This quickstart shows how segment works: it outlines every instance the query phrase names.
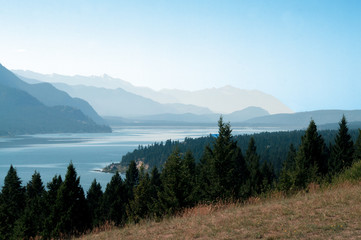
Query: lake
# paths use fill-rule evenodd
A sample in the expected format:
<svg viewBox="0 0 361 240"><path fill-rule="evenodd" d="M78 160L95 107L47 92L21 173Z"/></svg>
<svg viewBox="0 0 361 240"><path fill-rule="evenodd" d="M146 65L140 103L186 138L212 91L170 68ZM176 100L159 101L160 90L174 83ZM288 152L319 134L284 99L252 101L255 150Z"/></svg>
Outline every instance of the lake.
<svg viewBox="0 0 361 240"><path fill-rule="evenodd" d="M95 177L102 186L103 191L113 174L96 171L113 162L120 162L123 155L135 149L140 145L145 145L170 139L175 140L183 140L187 137L195 138L219 132L217 126L211 127L200 126L164 127L133 126L125 127L112 127L113 133L95 133L91 134L87 133L78 134L42 134L0 138L0 185L1 187L11 164L16 168L18 175L21 179L24 186L30 179L35 170L39 172L45 185L57 174L62 176L63 180L69 163L73 163L80 178L81 185L86 193ZM275 130L269 129L233 128L233 135Z"/></svg>

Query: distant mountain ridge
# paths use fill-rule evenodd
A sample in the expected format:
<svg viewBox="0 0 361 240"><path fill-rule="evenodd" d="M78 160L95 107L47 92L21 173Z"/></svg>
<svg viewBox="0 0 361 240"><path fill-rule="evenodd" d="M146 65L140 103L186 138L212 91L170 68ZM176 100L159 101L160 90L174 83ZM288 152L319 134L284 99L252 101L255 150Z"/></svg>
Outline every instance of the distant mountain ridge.
<svg viewBox="0 0 361 240"><path fill-rule="evenodd" d="M291 113L293 111L274 97L257 90L244 90L229 86L219 88L213 88L195 91L190 91L165 89L160 91L163 95L167 95L171 96L181 103L186 104L192 103L199 106L206 107L217 113L223 113L227 114L244 109L251 106L260 107L272 114L279 113Z"/></svg>
<svg viewBox="0 0 361 240"><path fill-rule="evenodd" d="M103 118L100 117L90 104L82 99L78 98L74 98L70 97L67 93L56 88L53 85L46 82L42 82L30 84L27 81L37 82L35 80L27 79L22 76L20 81L20 79L12 77L10 84L8 80L7 86L15 87L19 89L23 90L36 98L41 102L48 106L55 106L64 105L73 107L81 110L84 114L88 116L98 124L106 124ZM26 82L21 81L26 80Z"/></svg>
<svg viewBox="0 0 361 240"><path fill-rule="evenodd" d="M88 96L78 96L88 99L101 114L114 117L109 119L114 123L135 124L182 124L213 123L217 121L222 112L224 120L240 126L251 127L280 127L286 129L301 129L307 127L312 118L321 129L335 128L344 114L351 127L357 127L361 121L361 110L321 110L295 113L277 99L260 91L252 90L243 90L229 86L195 91L172 90L166 89L159 91L155 91L149 88L136 87L125 81L105 75L101 77L94 76L90 77L78 76L46 75L25 71L14 71L19 74L27 74L26 77L32 77L41 81L62 81L67 83L68 85L54 84L59 88L69 93L76 88L88 88ZM102 89L102 93L95 96L98 89L88 85L102 85L108 83L110 89ZM107 103L103 103L98 106L95 100L91 102L91 97L107 99ZM133 109L126 110L123 105L127 105ZM73 86L82 83L89 86ZM123 89L115 89L120 87Z"/></svg>
<svg viewBox="0 0 361 240"><path fill-rule="evenodd" d="M79 85L73 86L61 83L54 83L55 87L64 91L74 97L78 97L86 100L103 116L133 117L148 115L161 114L169 113L174 114L192 113L197 114L208 114L212 113L209 109L192 105L178 104L162 104L147 98L131 93L120 88L116 89L109 89L89 86Z"/></svg>
<svg viewBox="0 0 361 240"><path fill-rule="evenodd" d="M17 89L4 86L0 84L0 110L1 114L0 119L0 135L11 135L24 134L47 133L70 132L109 132L111 131L109 127L97 125L90 118L86 116L79 110L66 106L47 107L35 98L24 91Z"/></svg>
<svg viewBox="0 0 361 240"><path fill-rule="evenodd" d="M269 115L264 109L255 107L249 107L249 108L229 114L222 115L225 122L230 122L232 126L251 128L271 128L281 130L289 130L306 129L312 119L314 120L320 130L333 130L338 129L339 125L338 124L344 114L350 129L356 129L361 128L361 110L323 110L285 114L279 114ZM207 125L205 126L215 125L221 115L219 114L207 114L203 115L185 114L159 114L132 119L112 117L104 117L111 125L149 125L154 126L162 125L175 126L194 126ZM256 114L260 115L257 117L250 117ZM249 111L253 114L248 115Z"/></svg>
<svg viewBox="0 0 361 240"><path fill-rule="evenodd" d="M341 119L344 114L348 122L361 122L361 110L317 110L315 111L301 112L290 114L276 114L267 116L263 116L250 119L244 122L245 125L258 126L281 126L290 128L295 129L306 128L311 120L312 118L317 125L333 125L341 120Z"/></svg>
<svg viewBox="0 0 361 240"><path fill-rule="evenodd" d="M72 99L65 92L61 92L49 84L45 83L31 85L22 81L15 75L0 64L0 135L23 134L59 132L111 132L110 128L106 126L101 126L97 124L88 116L83 113L79 108L75 108L70 105L83 104L83 108L93 112L104 124L104 120L84 101L80 99ZM69 105L68 105L58 99L69 99ZM47 104L43 104L40 100L44 100ZM59 100L61 104L55 104Z"/></svg>
<svg viewBox="0 0 361 240"><path fill-rule="evenodd" d="M152 89L147 87L141 87L135 86L128 82L118 78L114 78L106 74L102 76L80 76L82 75L69 76L57 74L42 74L27 70L11 70L17 75L25 77L29 79L35 79L42 82L57 83L64 83L68 85L81 85L102 88L106 87L108 89L116 89L120 88L128 92L136 94L153 100L159 102L168 102L170 97ZM176 99L171 98L172 102ZM160 99L163 101L158 101Z"/></svg>
<svg viewBox="0 0 361 240"><path fill-rule="evenodd" d="M267 111L261 108L257 107L248 107L246 109L229 114L214 114L216 113L199 115L189 113L181 114L158 114L152 115L142 116L135 118L131 118L107 117L104 118L111 124L116 125L134 125L132 124L141 125L143 124L148 125L183 125L212 124L212 125L216 124L220 117L223 116L224 121L228 121L233 124L242 122L256 116L265 116L270 114Z"/></svg>
<svg viewBox="0 0 361 240"><path fill-rule="evenodd" d="M17 70L12 70L17 74L25 77L53 83L64 83L70 85L83 85L97 87L105 87L111 89L121 88L126 91L152 100L159 103L166 104L171 104L175 103L179 104L192 105L206 108L215 113L227 114L244 109L251 106L260 107L272 114L277 113L292 113L292 110L276 98L268 94L255 90L244 90L229 86L227 86L220 88L214 88L195 91L174 90L166 89L156 91L146 87L137 87L121 79L111 77L107 75L99 76L67 76L55 74L41 74L29 71Z"/></svg>
<svg viewBox="0 0 361 240"><path fill-rule="evenodd" d="M261 108L257 107L248 107L248 108L228 114L214 114L216 113L210 114L199 115L189 114L183 114L179 115L171 114L157 115L145 116L139 119L143 120L162 121L180 121L192 123L192 122L205 123L217 123L220 116L223 116L224 121L228 121L232 123L238 123L252 118L256 116L266 116L270 114L267 111Z"/></svg>

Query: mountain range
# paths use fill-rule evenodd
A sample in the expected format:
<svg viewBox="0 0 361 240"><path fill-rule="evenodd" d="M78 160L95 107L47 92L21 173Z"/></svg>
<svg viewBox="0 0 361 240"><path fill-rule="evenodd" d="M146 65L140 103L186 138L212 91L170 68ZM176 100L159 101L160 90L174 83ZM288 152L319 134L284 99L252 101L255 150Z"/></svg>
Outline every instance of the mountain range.
<svg viewBox="0 0 361 240"><path fill-rule="evenodd" d="M220 114L227 114L244 109L251 106L262 108L271 114L280 113L292 113L292 110L276 98L268 94L255 90L244 90L229 86L218 88L213 88L196 91L173 90L165 89L157 91L144 87L137 87L123 80L117 78L113 78L107 75L99 76L66 76L55 74L41 74L29 71L13 70L13 72L23 77L29 78L52 83L61 83L66 84L72 87L76 85L83 85L83 89L72 89L72 97L82 97L91 103L91 99L82 92L87 87L99 87L108 89L110 94L115 94L111 90L121 89L128 92L158 103L167 104L168 109L162 113L176 113L180 114L184 113L203 114L207 111ZM187 107L188 112L179 110L181 105L203 107L203 111L196 107L193 112ZM178 104L178 107L171 112L168 107L176 107L168 104L174 104ZM62 89L69 92L69 86ZM153 114L160 114L163 112L153 112ZM98 108L94 106L97 111L100 112ZM140 113L136 115L148 115ZM65 87L63 86L56 85L59 87Z"/></svg>
<svg viewBox="0 0 361 240"><path fill-rule="evenodd" d="M128 118L128 119L113 117L104 117L110 124L118 125L135 124L154 124L158 125L162 124L167 125L181 125L202 124L213 125L217 123L221 115L213 113L209 114L203 114L199 115L190 113L180 114L171 114L168 113L164 114L159 114L143 116L140 116L136 118ZM266 116L270 114L263 109L258 107L248 107L248 108L228 114L222 115L224 120L234 123L239 123L252 118L259 116Z"/></svg>
<svg viewBox="0 0 361 240"><path fill-rule="evenodd" d="M107 126L105 126L105 122L94 110L87 102L81 99L71 98L68 94L57 89L48 83L44 83L30 84L20 80L17 76L0 64L0 135L23 134L58 132L109 132L112 130Z"/></svg>
<svg viewBox="0 0 361 240"><path fill-rule="evenodd" d="M215 124L222 114L225 121L229 121L234 125L248 127L275 127L285 129L299 129L306 128L312 118L316 123L321 129L336 128L343 114L354 129L361 125L361 110L324 110L294 113L289 108L274 97L256 90L244 90L228 86L221 88L214 88L195 91L172 90L166 89L157 91L144 87L137 87L125 81L105 75L101 76L65 76L56 74L46 75L29 71L13 70L21 79L32 85L39 85L44 84L50 89L54 86L71 99L83 99L90 103L99 114L105 118L110 125L147 124L154 124L158 125L167 124L173 125L206 124ZM45 102L51 102L43 96ZM42 83L43 81L52 83L52 87L49 83Z"/></svg>
<svg viewBox="0 0 361 240"><path fill-rule="evenodd" d="M52 83L55 87L64 91L74 97L78 97L84 99L90 103L98 113L104 116L133 117L158 114L167 114L165 113L176 114L190 113L197 114L208 114L212 113L209 109L189 104L181 104L177 103L169 104L162 104L155 101L133 93L124 90L120 88L114 89L109 89L97 87L81 85L73 86L61 83Z"/></svg>
<svg viewBox="0 0 361 240"><path fill-rule="evenodd" d="M352 126L360 126L354 123L361 122L361 110L318 110L316 111L301 112L290 114L276 114L249 119L243 122L244 125L253 126L267 126L284 127L292 129L299 129L307 127L311 119L315 121L316 124L320 126L320 128L325 129L328 125L327 129L334 128L344 115L349 123L353 123Z"/></svg>
<svg viewBox="0 0 361 240"><path fill-rule="evenodd" d="M292 113L292 110L290 109L275 97L257 90L244 90L229 86L218 88L213 88L196 91L191 91L164 89L159 92L165 95L172 96L178 103L189 104L191 103L203 107L207 107L216 113L228 114L234 112L244 109L251 106L262 108L271 114L280 113ZM168 103L172 102L170 97Z"/></svg>

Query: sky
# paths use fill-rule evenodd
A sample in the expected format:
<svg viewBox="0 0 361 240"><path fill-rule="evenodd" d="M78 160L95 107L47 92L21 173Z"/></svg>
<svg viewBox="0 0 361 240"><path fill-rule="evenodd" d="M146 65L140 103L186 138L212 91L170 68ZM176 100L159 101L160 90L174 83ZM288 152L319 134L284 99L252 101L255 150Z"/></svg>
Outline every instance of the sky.
<svg viewBox="0 0 361 240"><path fill-rule="evenodd" d="M319 109L361 109L361 1L357 0L282 0L234 0L184 0L180 1L126 0L105 1L79 0L75 1L35 0L30 1L0 0L0 63L9 69L20 69L49 74L54 73L66 75L101 75L105 74L125 80L137 86L146 86L158 90L164 88L174 88L188 90L196 90L230 85L243 89L256 89L275 96L294 111L309 111Z"/></svg>

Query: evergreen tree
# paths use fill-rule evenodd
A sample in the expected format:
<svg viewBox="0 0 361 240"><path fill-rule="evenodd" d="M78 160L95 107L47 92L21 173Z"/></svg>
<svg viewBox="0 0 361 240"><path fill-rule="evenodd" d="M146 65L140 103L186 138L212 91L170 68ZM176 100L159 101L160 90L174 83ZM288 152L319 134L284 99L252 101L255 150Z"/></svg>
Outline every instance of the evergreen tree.
<svg viewBox="0 0 361 240"><path fill-rule="evenodd" d="M244 192L245 194L244 189L248 179L250 175L245 158L243 157L242 152L240 148L236 146L236 143L234 142L235 147L233 148L235 149L231 162L232 163L231 168L228 175L228 183L230 184L229 189L232 194L232 197L237 198L243 198L245 197Z"/></svg>
<svg viewBox="0 0 361 240"><path fill-rule="evenodd" d="M102 224L102 215L101 206L103 194L100 183L97 183L96 179L94 179L87 193L87 200L89 212L90 220L91 218L91 223L92 227L96 227Z"/></svg>
<svg viewBox="0 0 361 240"><path fill-rule="evenodd" d="M137 168L137 166L134 160L132 161L131 161L126 172L125 186L126 186L128 194L128 199L133 199L133 190L135 186L139 183L139 171Z"/></svg>
<svg viewBox="0 0 361 240"><path fill-rule="evenodd" d="M201 200L214 200L217 198L237 198L240 196L241 188L244 184L248 176L248 172L245 160L240 149L235 142L231 133L232 131L229 123L224 123L222 117L221 117L218 123L219 130L218 131L218 135L213 145L213 149L207 147L201 160L201 164L199 168L199 177L197 187L197 191L201 197Z"/></svg>
<svg viewBox="0 0 361 240"><path fill-rule="evenodd" d="M34 199L38 197L43 197L45 190L43 183L41 179L40 172L39 174L36 170L32 176L32 178L27 185L26 190L26 195L28 200L30 200Z"/></svg>
<svg viewBox="0 0 361 240"><path fill-rule="evenodd" d="M118 226L124 224L127 219L126 213L127 197L127 193L125 185L123 181L118 172L111 178L111 181L107 184L106 189L103 195L102 210L104 214L105 221L111 222Z"/></svg>
<svg viewBox="0 0 361 240"><path fill-rule="evenodd" d="M187 178L186 180L188 183L190 187L189 194L187 198L187 202L191 205L196 201L195 191L196 179L196 164L195 159L191 151L187 151L182 161L183 169L184 173L182 174Z"/></svg>
<svg viewBox="0 0 361 240"><path fill-rule="evenodd" d="M354 148L355 149L353 158L355 159L353 160L361 160L361 129L358 129L359 132L358 137L355 143Z"/></svg>
<svg viewBox="0 0 361 240"><path fill-rule="evenodd" d="M32 178L27 185L26 190L26 206L23 214L16 223L15 230L15 234L16 238L24 238L28 239L40 235L44 228L45 220L47 215L46 208L43 207L46 203L45 198L45 191L41 177L39 173L35 171L35 172L32 176Z"/></svg>
<svg viewBox="0 0 361 240"><path fill-rule="evenodd" d="M67 236L82 233L90 227L90 219L88 213L87 205L82 187L80 185L80 179L77 175L76 171L72 163L70 163L67 169L67 172L64 181L59 188L54 208L55 212L53 216L56 216L57 222L55 228L52 232L52 236L59 236L63 235Z"/></svg>
<svg viewBox="0 0 361 240"><path fill-rule="evenodd" d="M267 162L268 161L264 161L261 167L260 171L262 178L262 183L261 192L265 192L269 191L274 188L275 175L274 168L272 164Z"/></svg>
<svg viewBox="0 0 361 240"><path fill-rule="evenodd" d="M43 207L45 212L49 214L48 215L45 220L45 224L44 229L41 235L46 239L47 239L51 238L51 234L57 223L58 219L58 214L56 209L55 206L56 198L57 200L58 191L63 182L62 177L59 175L55 175L52 180L52 181L47 184L47 188L48 190L45 194L45 203Z"/></svg>
<svg viewBox="0 0 361 240"><path fill-rule="evenodd" d="M176 149L169 157L165 164L161 174L162 190L159 194L159 198L161 202L163 209L166 214L172 214L181 209L192 205L193 201L191 198L193 190L193 185L191 181L192 176L190 176L190 172L186 165L182 159L178 150Z"/></svg>
<svg viewBox="0 0 361 240"><path fill-rule="evenodd" d="M151 185L154 186L159 189L160 187L161 189L161 181L160 174L157 168L158 167L154 167L151 172L151 176L150 181L151 181Z"/></svg>
<svg viewBox="0 0 361 240"><path fill-rule="evenodd" d="M151 172L150 179L150 196L152 204L151 204L150 208L150 212L149 216L155 218L157 218L161 217L162 213L161 205L158 196L160 191L162 191L161 175L160 174L157 168L158 167L154 167Z"/></svg>
<svg viewBox="0 0 361 240"><path fill-rule="evenodd" d="M52 181L47 184L47 188L48 190L46 196L47 194L47 201L51 206L55 205L55 203L58 193L58 191L63 182L61 175L55 175L52 180Z"/></svg>
<svg viewBox="0 0 361 240"><path fill-rule="evenodd" d="M200 162L196 167L196 187L195 192L198 197L196 200L198 203L199 201L206 202L211 202L215 200L218 196L217 188L219 189L218 183L215 176L213 169L214 162L212 156L212 151L208 145L204 150L202 158L201 157Z"/></svg>
<svg viewBox="0 0 361 240"><path fill-rule="evenodd" d="M310 182L318 181L321 176L327 173L327 159L325 155L325 145L322 136L318 134L317 129L315 122L312 119L305 133L301 140L301 144L297 152L296 158L295 175L294 184L293 184L295 188L305 188Z"/></svg>
<svg viewBox="0 0 361 240"><path fill-rule="evenodd" d="M339 124L339 129L335 139L335 143L332 147L331 153L330 164L329 162L330 167L330 171L332 175L333 175L340 172L340 171L346 167L350 167L353 161L354 148L352 139L348 131L347 122L345 116L343 116L342 119Z"/></svg>
<svg viewBox="0 0 361 240"><path fill-rule="evenodd" d="M195 159L191 151L188 150L185 155L183 160L185 167L191 176L192 178L192 182L193 182L196 172L196 166Z"/></svg>
<svg viewBox="0 0 361 240"><path fill-rule="evenodd" d="M218 122L219 131L218 129L218 135L215 143L211 152L214 164L213 169L215 176L215 184L217 195L220 197L230 197L232 193L229 190L230 185L229 180L230 182L233 176L232 171L234 170L233 165L231 160L235 150L235 145L233 144L230 124L225 124L223 121L222 116Z"/></svg>
<svg viewBox="0 0 361 240"><path fill-rule="evenodd" d="M4 239L10 239L12 236L15 222L20 218L23 213L25 206L25 188L21 186L21 181L17 174L16 169L11 165L9 170L4 180L4 184L1 192L0 207L0 236Z"/></svg>
<svg viewBox="0 0 361 240"><path fill-rule="evenodd" d="M293 176L294 171L295 173L295 166L296 150L293 144L291 144L290 147L286 160L283 163L279 178L278 186L279 190L283 191L287 191L290 190L294 181Z"/></svg>
<svg viewBox="0 0 361 240"><path fill-rule="evenodd" d="M138 222L142 219L149 217L152 210L152 206L153 204L151 184L150 178L148 173L145 173L140 179L139 184L135 187L134 192L134 199L130 201L130 205L129 210L130 208L130 213L128 214L131 218L132 221L137 223Z"/></svg>
<svg viewBox="0 0 361 240"><path fill-rule="evenodd" d="M245 157L249 174L249 178L247 179L247 183L246 183L244 196L252 196L260 193L261 191L262 178L260 168L260 164L259 162L260 158L257 152L255 141L253 137L251 137Z"/></svg>

